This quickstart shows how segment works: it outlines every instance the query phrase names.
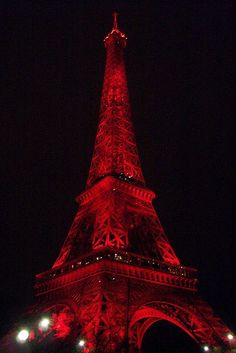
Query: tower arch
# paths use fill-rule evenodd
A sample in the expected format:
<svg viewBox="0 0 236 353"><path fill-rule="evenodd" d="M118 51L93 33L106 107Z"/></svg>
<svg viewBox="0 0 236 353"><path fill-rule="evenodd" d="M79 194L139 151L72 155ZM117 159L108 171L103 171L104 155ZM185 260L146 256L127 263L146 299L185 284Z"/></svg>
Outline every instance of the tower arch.
<svg viewBox="0 0 236 353"><path fill-rule="evenodd" d="M201 349L196 341L183 330L177 326L166 320L158 320L151 324L145 332L141 344L141 353L168 353L172 352L179 353L200 353Z"/></svg>
<svg viewBox="0 0 236 353"><path fill-rule="evenodd" d="M214 316L210 317L210 313L209 311L207 319L202 312L194 304L176 303L165 301L151 301L153 302L148 302L140 306L133 314L130 321L130 326L129 328L131 345L135 345L139 352L141 349L143 338L149 328L158 321L164 320L178 327L192 338L196 342L200 345L205 345L216 348L221 346L223 344L220 335L217 331L217 327L208 323L214 322ZM201 305L204 305L203 301Z"/></svg>

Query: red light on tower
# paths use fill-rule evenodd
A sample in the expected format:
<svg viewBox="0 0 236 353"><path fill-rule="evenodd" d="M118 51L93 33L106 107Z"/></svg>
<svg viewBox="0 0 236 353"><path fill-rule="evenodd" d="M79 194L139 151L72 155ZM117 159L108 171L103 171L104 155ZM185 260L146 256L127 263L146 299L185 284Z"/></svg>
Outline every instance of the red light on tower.
<svg viewBox="0 0 236 353"><path fill-rule="evenodd" d="M73 341L73 345L85 353L95 352L112 353L124 351L136 352L140 351L144 334L150 326L159 320L166 320L179 327L198 343L204 352L217 351L223 347L230 347L233 338L228 328L214 313L207 303L198 296L196 270L182 266L162 227L158 216L152 204L155 194L146 187L142 171L132 122L124 58L124 51L127 41L126 35L120 31L117 22L117 14L114 14L113 28L104 39L106 51L106 65L101 100L99 121L92 160L85 191L77 197L79 208L67 237L58 257L51 269L36 276L36 288L37 303L35 307L40 313L45 312L50 313L50 322L46 318L39 324L42 331L50 326L50 331L40 335L44 338L53 336L58 341ZM26 342L28 338L28 330L23 330L18 337L19 341Z"/></svg>

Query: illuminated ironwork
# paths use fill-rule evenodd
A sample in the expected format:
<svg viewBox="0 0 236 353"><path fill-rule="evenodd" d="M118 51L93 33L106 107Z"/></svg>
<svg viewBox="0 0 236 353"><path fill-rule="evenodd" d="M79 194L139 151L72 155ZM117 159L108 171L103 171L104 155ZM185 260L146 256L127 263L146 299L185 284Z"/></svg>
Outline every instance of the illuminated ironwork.
<svg viewBox="0 0 236 353"><path fill-rule="evenodd" d="M211 308L196 295L197 287L196 270L186 268L181 265L165 234L152 204L155 194L146 188L141 168L131 119L129 98L124 61L124 50L127 40L126 36L118 29L116 13L113 28L104 41L107 54L104 83L102 93L99 122L93 155L85 192L78 196L79 209L57 260L51 270L37 276L36 294L40 301L47 303L49 298L66 301L75 306L80 327L79 336L83 338L83 349L85 353L101 351L105 353L122 352L129 348L130 353L140 351L143 336L150 325L159 320L167 320L181 328L200 344L206 344L210 347L226 347L228 342L227 337L229 330L214 314Z"/></svg>
<svg viewBox="0 0 236 353"><path fill-rule="evenodd" d="M146 188L141 168L131 120L130 107L124 61L124 50L127 40L126 36L118 29L116 13L113 28L104 41L107 54L104 83L102 93L99 122L93 155L85 192L78 196L79 209L57 260L51 270L37 276L36 293L39 298L54 297L56 293L64 293L61 298L75 304L81 329L80 336L85 339L84 352L134 352L140 351L143 336L150 325L159 320L167 320L181 328L200 344L206 344L210 347L228 347L227 334L229 330L214 314L211 308L196 295L197 287L196 270L182 267L165 234L152 204L155 194Z"/></svg>
<svg viewBox="0 0 236 353"><path fill-rule="evenodd" d="M155 194L145 187L141 168L131 119L129 98L124 60L124 49L126 45L127 37L118 29L117 20L117 14L114 14L114 23L112 31L103 39L107 54L104 83L102 93L99 122L91 165L87 182L87 191L77 198L80 207L54 267L57 267L91 249L96 249L104 247L129 250L156 257L171 264L179 265L180 263L171 246L160 223L159 219L152 205ZM146 246L141 245L145 242Z"/></svg>
<svg viewBox="0 0 236 353"><path fill-rule="evenodd" d="M166 320L179 327L202 346L218 352L229 352L236 342L228 327L214 314L212 309L197 295L197 270L182 266L167 238L152 204L155 194L146 187L140 165L130 114L130 107L124 61L124 49L128 38L118 29L117 20L115 13L113 29L104 40L107 56L104 82L101 101L100 117L93 155L85 192L78 196L79 209L58 258L50 270L37 275L35 288L37 303L31 314L41 312L50 314L50 327L43 336L46 340L52 333L56 340L71 337L71 342L85 353L99 352L108 353L136 353L141 351L142 340L147 329L157 321ZM54 350L50 345L50 352L59 352L58 347Z"/></svg>

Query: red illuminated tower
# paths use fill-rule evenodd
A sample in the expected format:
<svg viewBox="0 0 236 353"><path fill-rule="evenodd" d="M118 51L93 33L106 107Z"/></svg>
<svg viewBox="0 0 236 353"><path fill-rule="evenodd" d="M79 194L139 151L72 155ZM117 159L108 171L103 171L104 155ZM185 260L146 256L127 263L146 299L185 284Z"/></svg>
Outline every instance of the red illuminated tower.
<svg viewBox="0 0 236 353"><path fill-rule="evenodd" d="M162 227L152 204L155 194L146 187L140 164L131 118L129 98L124 60L124 50L128 38L117 28L117 14L114 14L114 24L112 30L104 40L107 55L104 81L101 100L99 122L91 165L85 191L77 197L79 208L64 244L51 270L36 276L36 290L37 304L34 312L48 312L52 318L51 332L56 339L69 339L80 342L81 350L86 353L99 352L105 353L140 352L143 337L147 329L158 320L166 320L179 327L200 344L216 352L230 352L229 340L227 336L230 330L213 312L211 308L197 294L196 270L183 266L177 257Z"/></svg>

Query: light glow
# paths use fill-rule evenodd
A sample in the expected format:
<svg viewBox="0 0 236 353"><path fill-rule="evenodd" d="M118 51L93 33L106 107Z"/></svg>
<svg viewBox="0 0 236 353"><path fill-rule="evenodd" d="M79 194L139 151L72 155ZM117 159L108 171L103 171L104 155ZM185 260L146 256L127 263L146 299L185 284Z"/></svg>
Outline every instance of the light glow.
<svg viewBox="0 0 236 353"><path fill-rule="evenodd" d="M50 324L50 322L49 318L43 318L39 323L39 328L43 330L47 330Z"/></svg>
<svg viewBox="0 0 236 353"><path fill-rule="evenodd" d="M26 341L27 341L27 340L29 336L29 331L26 329L22 329L17 335L17 340L18 342L23 343Z"/></svg>
<svg viewBox="0 0 236 353"><path fill-rule="evenodd" d="M203 348L205 352L208 352L209 350L209 348L206 344Z"/></svg>
<svg viewBox="0 0 236 353"><path fill-rule="evenodd" d="M230 333L227 335L227 337L230 341L231 340L235 337Z"/></svg>
<svg viewBox="0 0 236 353"><path fill-rule="evenodd" d="M84 347L85 343L85 340L81 339L78 344L80 347Z"/></svg>

